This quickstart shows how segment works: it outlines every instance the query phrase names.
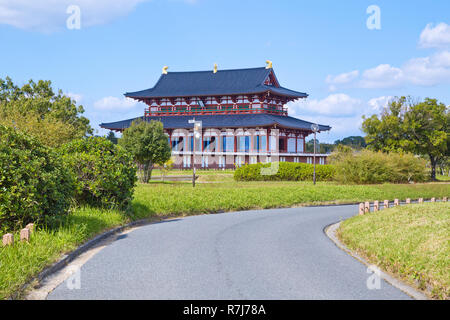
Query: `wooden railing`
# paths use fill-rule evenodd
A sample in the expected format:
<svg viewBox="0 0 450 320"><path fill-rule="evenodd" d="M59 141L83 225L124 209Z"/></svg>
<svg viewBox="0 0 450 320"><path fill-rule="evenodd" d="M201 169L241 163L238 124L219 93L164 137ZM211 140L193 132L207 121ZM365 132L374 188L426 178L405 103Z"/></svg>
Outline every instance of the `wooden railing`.
<svg viewBox="0 0 450 320"><path fill-rule="evenodd" d="M232 114L261 114L259 113L282 115L287 115L287 108L283 107L281 110L275 107L265 107L259 108L241 107L237 108L229 107L223 107L219 109L211 107L192 107L188 110L187 108L171 110L172 107L168 107L168 109L164 109L159 111L150 110L150 108L146 108L145 112L145 116L160 116L183 115L209 115Z"/></svg>

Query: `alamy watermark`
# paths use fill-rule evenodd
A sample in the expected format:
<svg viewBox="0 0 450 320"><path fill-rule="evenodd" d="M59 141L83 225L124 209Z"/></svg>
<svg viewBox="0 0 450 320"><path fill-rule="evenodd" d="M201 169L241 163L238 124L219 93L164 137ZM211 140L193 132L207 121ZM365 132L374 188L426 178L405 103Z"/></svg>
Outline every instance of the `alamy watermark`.
<svg viewBox="0 0 450 320"><path fill-rule="evenodd" d="M67 288L70 290L77 290L81 289L81 271L79 267L77 266L69 266L68 268L67 266L66 274L70 274L66 281Z"/></svg>
<svg viewBox="0 0 450 320"><path fill-rule="evenodd" d="M381 30L381 10L379 6L375 5L371 5L367 8L366 13L370 15L367 19L366 24L367 28L370 30Z"/></svg>
<svg viewBox="0 0 450 320"><path fill-rule="evenodd" d="M377 290L381 289L381 273L380 269L376 266L374 265L370 265L367 269L366 273L370 274L366 281L366 285L369 290Z"/></svg>
<svg viewBox="0 0 450 320"><path fill-rule="evenodd" d="M67 7L66 12L69 16L66 21L66 25L69 30L77 30L81 29L81 10L79 6L77 5L71 5Z"/></svg>

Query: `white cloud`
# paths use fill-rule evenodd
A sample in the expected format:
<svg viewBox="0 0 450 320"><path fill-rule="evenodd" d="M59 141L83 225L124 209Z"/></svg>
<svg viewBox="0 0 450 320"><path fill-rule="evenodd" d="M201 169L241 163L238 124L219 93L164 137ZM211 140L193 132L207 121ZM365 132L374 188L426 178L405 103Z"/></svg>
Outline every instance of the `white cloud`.
<svg viewBox="0 0 450 320"><path fill-rule="evenodd" d="M444 51L437 54L427 57L410 59L403 67L403 68L407 81L414 84L424 86L432 86L444 82L450 82L450 52Z"/></svg>
<svg viewBox="0 0 450 320"><path fill-rule="evenodd" d="M62 29L66 27L66 21L71 15L65 12L70 5L76 5L80 7L81 13L81 28L104 24L109 22L119 17L129 14L138 4L148 0L44 0L34 1L30 0L0 0L0 24L7 24L21 29L34 30L49 32Z"/></svg>
<svg viewBox="0 0 450 320"><path fill-rule="evenodd" d="M432 86L450 82L450 51L442 51L430 56L410 59L400 67L394 67L388 64L381 64L373 68L365 70L360 76L342 85L338 82L330 81L339 77L344 74L334 76L328 76L326 81L330 86L331 91L341 88L347 88L351 87L362 88L393 88L407 85Z"/></svg>
<svg viewBox="0 0 450 320"><path fill-rule="evenodd" d="M392 96L380 96L382 97L374 98L370 99L367 103L368 107L365 111L367 115L378 114L385 108L389 105L388 104L395 98Z"/></svg>
<svg viewBox="0 0 450 320"><path fill-rule="evenodd" d="M333 94L321 100L310 99L304 100L299 100L292 102L288 104L289 112L295 115L309 114L326 115L331 115L335 117L341 117L346 116L353 115L361 109L362 105L362 101L358 99L353 98L345 94L340 93L338 94Z"/></svg>
<svg viewBox="0 0 450 320"><path fill-rule="evenodd" d="M343 73L336 76L328 75L326 79L326 82L331 85L329 87L331 91L335 91L337 89L335 85L341 85L350 83L354 80L359 76L359 70L355 70L347 73Z"/></svg>
<svg viewBox="0 0 450 320"><path fill-rule="evenodd" d="M359 86L365 88L378 88L395 87L399 86L402 82L404 77L403 72L400 68L393 67L388 64L383 64L371 69L365 70L360 81Z"/></svg>
<svg viewBox="0 0 450 320"><path fill-rule="evenodd" d="M420 36L419 45L423 48L439 48L443 47L450 46L450 26L445 23L440 23L433 27L433 24L429 23L422 32Z"/></svg>
<svg viewBox="0 0 450 320"><path fill-rule="evenodd" d="M124 97L125 98L119 98L111 96L110 96L102 98L94 103L94 108L98 110L109 111L128 111L136 107L139 103L136 101L132 99Z"/></svg>
<svg viewBox="0 0 450 320"><path fill-rule="evenodd" d="M77 105L78 104L82 101L83 97L81 94L71 93L73 92L67 92L65 95L76 101Z"/></svg>
<svg viewBox="0 0 450 320"><path fill-rule="evenodd" d="M290 115L308 121L331 126L332 128L330 133L322 133L318 140L330 141L331 142L339 138L354 135L363 135L360 129L363 121L362 118L363 115L370 116L374 114L379 114L388 104L394 97L390 96L384 96L376 97L365 101L340 93L338 94L331 94L323 99L315 100L305 100L289 103L288 106Z"/></svg>

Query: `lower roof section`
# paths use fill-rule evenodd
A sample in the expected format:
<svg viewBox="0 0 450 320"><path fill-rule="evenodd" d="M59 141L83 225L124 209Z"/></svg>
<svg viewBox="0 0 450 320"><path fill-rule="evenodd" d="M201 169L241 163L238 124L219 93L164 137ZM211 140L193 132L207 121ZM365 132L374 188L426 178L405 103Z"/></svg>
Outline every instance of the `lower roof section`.
<svg viewBox="0 0 450 320"><path fill-rule="evenodd" d="M286 116L267 114L236 114L234 115L208 115L186 116L161 116L141 117L109 123L104 123L100 124L100 127L111 130L117 130L121 131L129 127L134 120L141 119L148 121L154 120L161 121L165 129L173 129L192 128L193 124L189 124L189 120L195 118L196 121L202 121L202 128L237 128L260 127L264 127L276 125L283 128L299 129L309 131L311 131L311 126L313 123L292 117ZM319 131L327 131L331 129L331 127L326 125L319 125Z"/></svg>

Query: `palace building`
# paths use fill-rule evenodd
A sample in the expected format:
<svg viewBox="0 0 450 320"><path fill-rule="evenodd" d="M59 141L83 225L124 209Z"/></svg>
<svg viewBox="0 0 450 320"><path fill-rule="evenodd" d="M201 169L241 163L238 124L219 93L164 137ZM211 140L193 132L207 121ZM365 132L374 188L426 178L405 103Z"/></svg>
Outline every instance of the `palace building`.
<svg viewBox="0 0 450 320"><path fill-rule="evenodd" d="M163 67L163 73L154 87L146 90L125 93L125 96L148 104L143 117L101 124L102 128L121 132L130 126L134 120L141 119L147 121L156 120L162 122L175 158L175 168L191 168L194 161L196 168L232 168L248 163L283 161L313 163L313 154L305 152L305 138L313 133L312 128L313 123L288 116L286 104L291 101L308 98L308 94L291 90L281 86L269 61L267 67L229 70L217 70L217 66L211 71L177 72L167 72L167 67ZM316 164L325 164L327 154L316 154ZM317 125L318 132L330 130L331 126ZM193 120L197 123L195 136Z"/></svg>

